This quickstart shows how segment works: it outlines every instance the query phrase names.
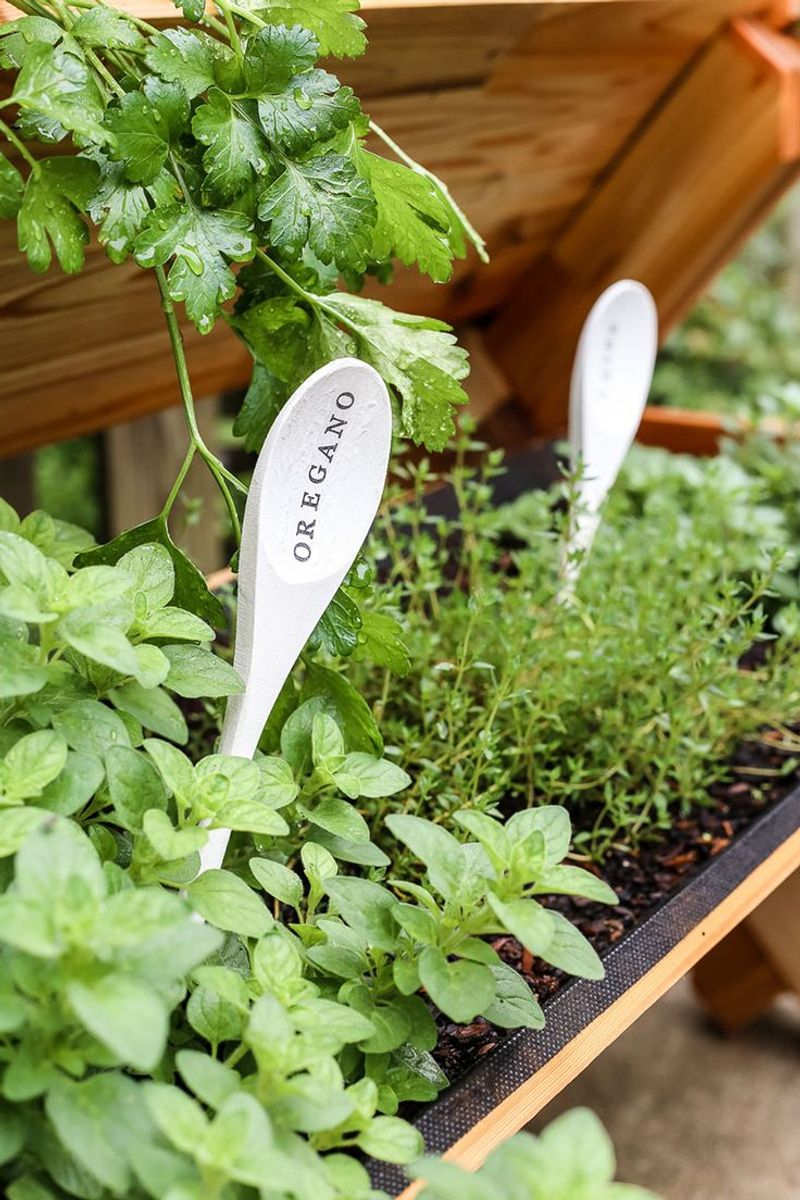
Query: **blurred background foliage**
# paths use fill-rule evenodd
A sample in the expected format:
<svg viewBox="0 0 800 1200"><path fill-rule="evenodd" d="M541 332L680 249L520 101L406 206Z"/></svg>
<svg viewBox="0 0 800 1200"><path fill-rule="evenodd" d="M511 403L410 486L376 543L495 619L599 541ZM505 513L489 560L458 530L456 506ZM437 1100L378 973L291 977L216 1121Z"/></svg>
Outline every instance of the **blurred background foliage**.
<svg viewBox="0 0 800 1200"><path fill-rule="evenodd" d="M651 403L719 412L734 418L776 417L800 421L800 190L794 191L746 246L740 256L723 270L710 291L670 337L660 354L651 395ZM86 527L100 539L108 536L102 437L85 437L46 447L36 453L33 479L34 503L61 518ZM800 450L789 455L761 444L758 448L757 475L770 470L763 456L772 458L772 481L784 499ZM231 420L223 408L219 411L217 441L222 450L232 452Z"/></svg>

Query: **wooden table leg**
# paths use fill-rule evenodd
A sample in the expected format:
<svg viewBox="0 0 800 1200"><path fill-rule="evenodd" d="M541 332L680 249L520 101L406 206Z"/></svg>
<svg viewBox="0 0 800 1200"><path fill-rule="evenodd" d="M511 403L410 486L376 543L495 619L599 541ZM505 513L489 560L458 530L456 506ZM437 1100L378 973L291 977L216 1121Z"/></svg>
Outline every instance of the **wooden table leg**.
<svg viewBox="0 0 800 1200"><path fill-rule="evenodd" d="M693 974L695 989L715 1023L726 1033L735 1033L761 1015L782 992L793 991L800 996L800 872L796 872L758 907L740 926L735 929L701 960Z"/></svg>

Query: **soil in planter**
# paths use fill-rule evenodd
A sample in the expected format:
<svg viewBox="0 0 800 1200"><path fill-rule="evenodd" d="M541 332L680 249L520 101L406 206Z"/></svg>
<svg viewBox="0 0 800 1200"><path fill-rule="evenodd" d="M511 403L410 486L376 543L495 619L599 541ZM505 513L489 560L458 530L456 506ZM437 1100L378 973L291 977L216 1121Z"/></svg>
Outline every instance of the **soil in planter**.
<svg viewBox="0 0 800 1200"><path fill-rule="evenodd" d="M800 782L800 762L790 770L793 754L780 746L781 734L765 730L762 740L744 743L733 756L733 780L711 786L708 805L696 807L656 839L633 851L615 847L608 852L600 873L618 895L618 904L610 906L564 896L546 898L544 902L560 911L582 931L602 957L622 936L671 896L721 852L760 815L784 797ZM452 1084L513 1031L494 1027L482 1017L466 1026L458 1026L438 1014L439 1040L434 1055ZM570 977L529 954L511 935L490 939L500 957L522 975L541 1003L548 1001Z"/></svg>

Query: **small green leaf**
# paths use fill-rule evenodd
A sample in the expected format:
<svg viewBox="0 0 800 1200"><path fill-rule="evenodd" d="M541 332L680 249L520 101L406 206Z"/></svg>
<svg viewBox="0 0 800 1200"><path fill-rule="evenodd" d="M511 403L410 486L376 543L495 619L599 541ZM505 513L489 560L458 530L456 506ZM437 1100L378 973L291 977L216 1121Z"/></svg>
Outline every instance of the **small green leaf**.
<svg viewBox="0 0 800 1200"><path fill-rule="evenodd" d="M171 664L165 684L167 688L186 698L215 697L227 696L244 691L244 686L241 679L232 666L209 651L194 645L178 644L161 648Z"/></svg>
<svg viewBox="0 0 800 1200"><path fill-rule="evenodd" d="M419 972L421 981L433 1002L452 1020L462 1024L469 1023L486 1008L490 1006L495 996L495 983L491 967L463 960L450 963L442 951L434 947L428 947L423 951L419 961Z"/></svg>
<svg viewBox="0 0 800 1200"><path fill-rule="evenodd" d="M283 173L260 194L258 214L261 220L269 223L269 236L273 245L296 258L305 246L309 247L323 263L335 262L340 269L363 270L368 257L376 215L375 201L368 183L358 175L351 161L342 155L331 153L299 161L285 160Z"/></svg>
<svg viewBox="0 0 800 1200"><path fill-rule="evenodd" d="M320 54L338 57L356 57L362 54L366 48L365 23L356 13L359 0L257 0L258 15L271 24L287 26L299 25L313 33L318 41Z"/></svg>
<svg viewBox="0 0 800 1200"><path fill-rule="evenodd" d="M221 622L223 617L223 610L219 600L210 592L202 575L190 560L173 543L164 523L159 517L125 532L108 543L83 552L79 557L77 565L84 566L97 563L114 564L121 560L126 570L131 574L131 565L126 556L131 550L146 547L148 543L159 543L167 552L172 562L174 574L174 603L180 607L194 613L213 626ZM159 569L152 586L158 591L167 587L163 564ZM173 598L170 593L161 603L166 603Z"/></svg>
<svg viewBox="0 0 800 1200"><path fill-rule="evenodd" d="M395 1117L375 1117L356 1140L359 1147L366 1153L380 1160L400 1164L408 1163L419 1157L424 1149L424 1143L421 1133L407 1122Z"/></svg>
<svg viewBox="0 0 800 1200"><path fill-rule="evenodd" d="M503 1028L515 1028L524 1027L538 1029L544 1028L545 1018L540 1006L526 981L512 968L504 964L489 967L494 976L496 991L495 999L481 1014L490 1022Z"/></svg>
<svg viewBox="0 0 800 1200"><path fill-rule="evenodd" d="M123 675L136 675L139 668L139 661L133 647L121 629L107 623L103 608L88 607L74 610L61 619L57 627L57 633L65 642L80 654Z"/></svg>
<svg viewBox="0 0 800 1200"><path fill-rule="evenodd" d="M83 1026L110 1050L119 1061L142 1071L153 1071L165 1050L168 1020L164 1003L153 990L126 976L112 974L91 982L71 981L66 988L66 998Z"/></svg>
<svg viewBox="0 0 800 1200"><path fill-rule="evenodd" d="M41 730L24 736L18 740L8 752L3 760L7 776L5 791L9 797L23 799L40 796L43 791L63 770L67 759L67 746L64 738L54 731Z"/></svg>
<svg viewBox="0 0 800 1200"><path fill-rule="evenodd" d="M552 937L542 957L551 965L559 968L573 975L592 980L604 979L605 969L597 953L586 938L561 914L552 910L545 910L552 924Z"/></svg>
<svg viewBox="0 0 800 1200"><path fill-rule="evenodd" d="M252 101L238 100L213 87L208 93L207 101L198 107L193 118L192 129L197 140L207 147L203 157L203 165L206 172L205 185L214 198L224 203L230 201L244 191L253 180L264 176L267 172L269 156L266 140L260 127Z"/></svg>
<svg viewBox="0 0 800 1200"><path fill-rule="evenodd" d="M110 153L113 158L124 163L126 175L132 182L148 184L153 182L166 163L171 148L189 127L189 99L184 89L178 84L151 77L145 80L142 90L127 92L106 114L106 124L114 138Z"/></svg>
<svg viewBox="0 0 800 1200"><path fill-rule="evenodd" d="M103 115L103 100L90 70L81 57L64 46L53 46L38 40L26 54L13 89L13 100L26 112L49 119L64 129L102 143L107 137L101 123ZM64 164L86 161L72 158L61 160Z"/></svg>
<svg viewBox="0 0 800 1200"><path fill-rule="evenodd" d="M176 203L171 206L154 210L135 242L135 258L141 267L162 265L174 258L168 274L169 293L173 300L184 303L187 314L201 334L206 334L212 329L222 304L234 295L237 285L228 261L244 262L253 256L254 246L251 221L241 213L233 211L213 211Z"/></svg>
<svg viewBox="0 0 800 1200"><path fill-rule="evenodd" d="M22 201L24 182L20 173L5 155L0 154L0 219L12 219L16 217Z"/></svg>
<svg viewBox="0 0 800 1200"><path fill-rule="evenodd" d="M242 880L230 872L222 870L208 870L192 882L187 890L188 897L196 912L218 928L240 934L245 937L260 937L270 929L274 922L260 899Z"/></svg>
<svg viewBox="0 0 800 1200"><path fill-rule="evenodd" d="M386 667L398 676L405 676L410 671L411 661L408 649L402 639L402 628L395 618L385 613L361 610L361 627L358 632L358 644L352 655L354 661L367 661L381 667Z"/></svg>
<svg viewBox="0 0 800 1200"><path fill-rule="evenodd" d="M18 240L20 250L27 254L30 267L37 272L46 272L52 261L51 242L62 270L69 273L80 272L84 262L84 248L89 239L87 228L79 213L87 208L96 187L99 172L96 164L87 159L75 157L43 158L28 177L18 216Z"/></svg>
<svg viewBox="0 0 800 1200"><path fill-rule="evenodd" d="M154 35L149 39L145 61L149 69L168 82L180 84L191 100L213 87L216 81L215 69L218 62L231 59L233 55L230 49L221 41L200 30L187 30L180 28L169 28Z"/></svg>
<svg viewBox="0 0 800 1200"><path fill-rule="evenodd" d="M276 898L283 904L299 910L302 904L304 894L303 883L297 874L282 864L269 859L253 858L249 860L249 867L257 881L268 894Z"/></svg>
<svg viewBox="0 0 800 1200"><path fill-rule="evenodd" d="M179 1050L176 1055L176 1065L184 1081L191 1090L204 1103L214 1108L219 1108L228 1097L238 1091L241 1085L240 1078L236 1071L205 1054L192 1050Z"/></svg>
<svg viewBox="0 0 800 1200"><path fill-rule="evenodd" d="M544 956L548 953L553 937L553 929L550 912L533 900L519 899L503 902L490 891L487 895L488 903L506 931L511 933L519 941L533 954Z"/></svg>
<svg viewBox="0 0 800 1200"><path fill-rule="evenodd" d="M87 699L75 702L53 718L53 724L57 731L63 735L71 749L103 760L108 749L115 745L130 746L130 739L125 724L116 713L99 701Z"/></svg>
<svg viewBox="0 0 800 1200"><path fill-rule="evenodd" d="M98 5L82 12L69 30L74 37L86 45L103 49L139 50L144 44L144 38L128 14L104 5Z"/></svg>
<svg viewBox="0 0 800 1200"><path fill-rule="evenodd" d="M453 899L458 893L465 878L466 862L462 848L455 838L440 825L409 814L391 814L385 820L392 833L410 849L412 853L426 865L431 885L446 899Z"/></svg>
<svg viewBox="0 0 800 1200"><path fill-rule="evenodd" d="M350 790L341 783L342 790L353 799L363 796L369 798L381 798L391 796L408 787L411 783L411 778L403 769L386 759L379 759L361 752L354 752L346 756L340 769L334 772L334 778L338 785L342 776L355 785L355 790Z"/></svg>

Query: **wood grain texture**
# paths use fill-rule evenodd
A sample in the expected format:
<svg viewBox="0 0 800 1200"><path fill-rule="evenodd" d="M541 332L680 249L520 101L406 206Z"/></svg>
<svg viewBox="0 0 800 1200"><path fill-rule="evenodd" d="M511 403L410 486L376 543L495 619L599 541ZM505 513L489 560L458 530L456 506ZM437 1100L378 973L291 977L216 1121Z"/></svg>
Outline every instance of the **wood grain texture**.
<svg viewBox="0 0 800 1200"><path fill-rule="evenodd" d="M608 179L676 85L731 14L771 11L773 21L784 21L791 5L763 0L490 0L439 2L375 0L365 5L372 45L363 60L336 66L366 99L371 114L415 157L441 174L487 239L493 260L486 268L473 257L458 265L449 284L436 286L414 272L401 269L391 290L372 284L368 292L397 308L464 322L504 307L535 316L532 346L525 322L510 340L509 355L520 343L526 354L506 375L528 404L539 404L539 389L570 360L574 349L573 325L557 315L574 307L574 261L586 255L587 293L598 277L598 255L613 254L619 231L614 210L604 203ZM14 226L3 221L0 230L0 413L4 428L0 455L154 412L179 400L153 280L130 263L113 269L97 246L90 249L84 273L67 277L54 267L43 276L32 275L17 251ZM635 166L681 216L695 209L697 226L706 210L706 175L716 147L710 134L687 144L685 110L672 108L664 130L667 154L658 141L645 140ZM780 177L755 174L743 179L729 206L737 216L694 262L685 236L670 261L672 288L685 303L733 249L731 223L738 237L793 174L787 165ZM222 323L206 340L187 332L189 361L198 396L243 385L249 376L249 357ZM719 78L728 61L704 72L693 93L697 106L730 105L729 118L710 123L748 149L760 138L771 141L749 98ZM136 12L153 18L174 13L169 0L132 0ZM783 103L789 106L791 63L781 72L773 62L766 88L774 98L776 77L783 78ZM763 71L763 45L740 55L751 73ZM652 235L661 253L674 228L666 221ZM585 213L595 213L589 237L581 242ZM0 0L0 19L11 12ZM546 410L538 424L552 423ZM543 310L555 314L542 325Z"/></svg>
<svg viewBox="0 0 800 1200"><path fill-rule="evenodd" d="M554 431L564 424L572 356L580 327L596 296L614 280L627 277L642 280L655 296L664 333L681 318L705 285L798 173L800 48L794 42L764 27L740 22L713 41L627 145L610 172L538 260L524 285L507 304L488 333L488 346L530 411L536 432Z"/></svg>
<svg viewBox="0 0 800 1200"><path fill-rule="evenodd" d="M492 1150L525 1125L704 956L738 925L800 866L800 833L799 829L765 860L702 921L648 972L599 1017L587 1026L559 1053L448 1150L444 1157L470 1170L478 1169ZM420 1191L419 1185L415 1184L404 1190L398 1200L412 1200Z"/></svg>

